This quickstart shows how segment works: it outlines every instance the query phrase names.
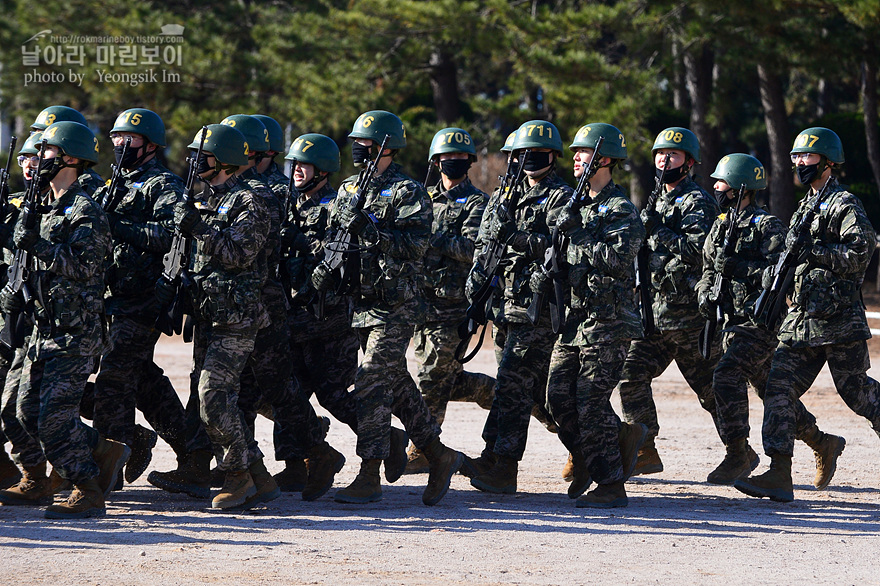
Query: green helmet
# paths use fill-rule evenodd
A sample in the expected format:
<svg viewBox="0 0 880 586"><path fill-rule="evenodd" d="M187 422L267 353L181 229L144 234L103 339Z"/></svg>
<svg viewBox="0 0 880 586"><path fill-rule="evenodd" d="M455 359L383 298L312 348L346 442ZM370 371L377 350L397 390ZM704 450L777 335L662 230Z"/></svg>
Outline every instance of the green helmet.
<svg viewBox="0 0 880 586"><path fill-rule="evenodd" d="M430 162L436 155L447 153L465 153L471 156L472 160L476 160L476 152L474 142L470 134L466 131L460 128L454 127L449 127L438 131L434 136L430 145L428 161Z"/></svg>
<svg viewBox="0 0 880 586"><path fill-rule="evenodd" d="M48 145L56 146L66 155L92 163L97 163L99 150L98 140L88 127L77 122L61 121L49 125L43 132L41 140L45 139Z"/></svg>
<svg viewBox="0 0 880 586"><path fill-rule="evenodd" d="M387 134L389 138L386 148L393 149L400 149L406 146L406 135L404 126L400 118L394 114L383 110L376 110L366 112L360 115L355 122L348 138L353 139L363 138L372 140L379 146Z"/></svg>
<svg viewBox="0 0 880 586"><path fill-rule="evenodd" d="M204 145L204 152L211 153L221 164L237 166L244 166L248 164L248 145L243 134L232 126L221 124L209 124L207 128ZM189 149L198 149L200 144L202 130L200 130L188 146Z"/></svg>
<svg viewBox="0 0 880 586"><path fill-rule="evenodd" d="M117 118L110 132L127 132L140 134L148 141L161 147L166 146L165 133L165 127L161 118L154 112L150 110L142 108L131 108L120 113Z"/></svg>
<svg viewBox="0 0 880 586"><path fill-rule="evenodd" d="M513 149L513 144L517 135L517 131L512 131L507 137L504 144L500 150L502 152L510 153Z"/></svg>
<svg viewBox="0 0 880 586"><path fill-rule="evenodd" d="M283 131L279 123L273 118L269 116L260 114L254 114L253 117L262 122L268 131L268 136L270 145L268 150L276 152L284 152L284 138Z"/></svg>
<svg viewBox="0 0 880 586"><path fill-rule="evenodd" d="M553 123L541 120L533 120L523 123L518 130L512 146L513 150L529 149L536 148L546 148L554 151L561 156L563 147L560 133Z"/></svg>
<svg viewBox="0 0 880 586"><path fill-rule="evenodd" d="M39 113L34 122L29 129L33 131L41 131L46 129L50 124L60 121L68 121L77 122L85 126L89 125L82 114L76 110L67 106L58 105L54 105L46 108Z"/></svg>
<svg viewBox="0 0 880 586"><path fill-rule="evenodd" d="M590 123L580 128L575 137L569 149L580 148L587 148L594 149L600 136L604 138L602 145L597 155L603 157L608 157L616 159L625 159L627 156L627 150L624 136L617 128L609 124L603 123Z"/></svg>
<svg viewBox="0 0 880 586"><path fill-rule="evenodd" d="M19 155L39 155L38 146L42 139L42 132L38 131L33 133L26 139L19 152Z"/></svg>
<svg viewBox="0 0 880 586"><path fill-rule="evenodd" d="M340 170L340 151L335 141L325 135L310 133L299 137L293 142L285 159L314 165L316 169L325 172L334 173Z"/></svg>
<svg viewBox="0 0 880 586"><path fill-rule="evenodd" d="M836 164L843 164L845 161L843 149L841 141L838 135L832 130L822 127L812 127L800 132L794 141L794 145L791 151L792 155L799 153L813 153L821 155L825 157L830 161Z"/></svg>
<svg viewBox="0 0 880 586"><path fill-rule="evenodd" d="M670 127L660 132L656 138L652 148L652 152L661 149L673 149L683 151L692 157L697 163L701 163L700 147L699 142L695 134L688 129L681 127Z"/></svg>
<svg viewBox="0 0 880 586"><path fill-rule="evenodd" d="M765 189L767 185L766 173L763 164L756 158L747 154L735 153L724 156L718 163L715 170L710 176L725 182L733 188L738 189L744 186L748 190L758 190Z"/></svg>
<svg viewBox="0 0 880 586"><path fill-rule="evenodd" d="M269 132L265 125L253 116L242 114L228 116L221 121L221 124L236 128L244 137L247 143L249 153L262 152L270 150Z"/></svg>

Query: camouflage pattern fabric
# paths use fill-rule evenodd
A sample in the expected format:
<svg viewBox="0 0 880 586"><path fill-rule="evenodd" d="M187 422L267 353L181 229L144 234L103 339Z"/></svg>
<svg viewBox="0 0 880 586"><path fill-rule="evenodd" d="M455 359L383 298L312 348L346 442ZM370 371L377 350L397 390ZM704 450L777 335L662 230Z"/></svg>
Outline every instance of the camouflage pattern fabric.
<svg viewBox="0 0 880 586"><path fill-rule="evenodd" d="M24 341L23 347L16 350L5 379L2 400L0 404L0 419L3 431L11 445L11 455L14 461L20 466L33 467L45 461L45 457L37 439L31 437L20 423L18 413L18 399L22 370L31 336L27 336Z"/></svg>
<svg viewBox="0 0 880 586"><path fill-rule="evenodd" d="M84 192L92 198L98 190L100 188L105 185L105 181L101 177L93 168L89 168L77 178L76 182L83 191Z"/></svg>
<svg viewBox="0 0 880 586"><path fill-rule="evenodd" d="M283 202L288 196L289 177L284 174L277 162L273 160L262 176L263 179L278 199Z"/></svg>

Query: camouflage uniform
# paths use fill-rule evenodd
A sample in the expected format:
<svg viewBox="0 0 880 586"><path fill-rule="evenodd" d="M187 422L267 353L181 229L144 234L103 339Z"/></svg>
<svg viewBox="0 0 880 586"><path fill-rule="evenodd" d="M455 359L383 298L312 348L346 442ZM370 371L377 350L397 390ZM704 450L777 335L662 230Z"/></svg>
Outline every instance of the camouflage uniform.
<svg viewBox="0 0 880 586"><path fill-rule="evenodd" d="M699 399L701 406L711 414L718 429L712 380L712 374L717 363L719 348L713 348L711 360L703 359L697 346L704 322L698 310L695 287L702 274L702 253L704 242L719 211L716 200L700 188L689 176L670 191L663 191L657 200L656 209L663 221L648 237L653 303L652 308L657 331L649 337L632 341L624 364L621 381L618 385L624 416L628 422L643 423L648 427L649 441L656 437L659 431L656 409L652 396L651 381L659 376L674 359L682 374Z"/></svg>
<svg viewBox="0 0 880 586"><path fill-rule="evenodd" d="M619 379L630 340L644 335L633 292L635 276L633 261L646 235L636 209L618 186L611 182L581 209L584 227L571 232L567 251L568 279L571 289L571 308L553 350L547 392L551 414L558 425L560 439L570 452L583 455L592 479L600 485L624 480L618 438L620 420L610 404L610 397Z"/></svg>
<svg viewBox="0 0 880 586"><path fill-rule="evenodd" d="M765 452L769 455L791 456L799 425L795 403L810 387L823 365L827 362L838 393L852 410L870 421L875 432L880 433L880 384L866 375L870 360L865 340L871 337L860 295L861 286L875 246L876 235L859 200L845 189L832 177L829 192L810 226L811 247L808 255L797 268L791 294L792 306L779 329L779 344L774 355L766 389L762 436ZM789 247L797 237L797 227L803 214L814 205L816 194L811 192L802 202L792 219L786 242Z"/></svg>
<svg viewBox="0 0 880 586"><path fill-rule="evenodd" d="M110 253L112 242L106 217L98 205L84 193L77 183L73 183L41 216L39 230L41 238L34 246L37 268L30 276L30 286L43 294L36 310L36 322L22 367L17 406L19 421L28 434L39 441L45 457L62 476L76 484L97 476L99 470L91 454L99 439L98 432L80 421L79 406L87 379L94 372L107 341L103 299L105 260Z"/></svg>
<svg viewBox="0 0 880 586"><path fill-rule="evenodd" d="M414 341L420 390L430 411L441 426L444 420L447 404L450 400L475 402L486 408L490 408L494 394L494 378L482 374L466 372L453 355L459 339L458 326L466 317L467 303L464 291L465 281L473 261L475 242L487 200L486 194L475 188L466 177L462 182L445 192L434 186L429 191L433 206L432 240L425 259L423 289L427 303L427 320L415 330Z"/></svg>
<svg viewBox="0 0 880 586"><path fill-rule="evenodd" d="M83 191L86 194L94 198L95 193L102 187L105 186L105 182L97 172L92 168L88 168L77 178L76 182Z"/></svg>
<svg viewBox="0 0 880 586"><path fill-rule="evenodd" d="M112 263L106 274L107 289L106 308L111 318L109 333L112 347L103 357L95 385L94 426L103 436L131 445L135 427L135 407L139 408L149 423L181 458L190 449L209 449L210 444L203 429L187 444L184 409L171 383L152 357L160 334L155 325L160 308L154 293L155 284L163 269L163 255L170 249L173 226L174 207L185 189L182 181L154 158L137 169L122 173L121 183L128 191L108 215L114 240ZM105 186L96 193L96 200L100 201L106 192Z"/></svg>

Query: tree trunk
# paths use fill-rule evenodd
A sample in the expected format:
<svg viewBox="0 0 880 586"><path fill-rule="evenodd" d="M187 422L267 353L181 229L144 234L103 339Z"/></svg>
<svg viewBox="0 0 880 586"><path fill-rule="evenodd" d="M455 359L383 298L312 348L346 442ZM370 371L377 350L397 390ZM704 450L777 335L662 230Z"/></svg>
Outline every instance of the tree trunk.
<svg viewBox="0 0 880 586"><path fill-rule="evenodd" d="M878 105L877 82L878 68L876 58L876 48L873 43L869 43L866 52L866 57L862 67L862 83L861 87L863 114L865 127L868 159L878 190L880 190L880 131L878 131Z"/></svg>
<svg viewBox="0 0 880 586"><path fill-rule="evenodd" d="M770 211L784 222L788 223L795 209L794 186L790 170L791 166L790 152L791 141L784 101L784 94L781 80L777 72L772 71L762 64L757 64L760 93L771 156L769 168L767 168L769 193Z"/></svg>
<svg viewBox="0 0 880 586"><path fill-rule="evenodd" d="M681 42L677 39L673 39L671 44L672 60L672 79L673 107L677 110L682 111L686 109L687 105L686 100L685 81L681 64Z"/></svg>
<svg viewBox="0 0 880 586"><path fill-rule="evenodd" d="M690 122L690 128L700 142L702 163L694 167L694 173L699 174L708 177L708 173L704 173L702 169L714 170L714 164L718 158L715 130L709 124L708 117L713 91L714 53L708 45L702 45L684 53L684 59L686 84L691 105ZM707 182L705 177L702 182ZM702 187L708 188L709 184Z"/></svg>
<svg viewBox="0 0 880 586"><path fill-rule="evenodd" d="M451 54L441 50L437 50L432 53L429 63L431 70L430 78L436 115L439 123L449 125L460 118L460 108L456 66Z"/></svg>

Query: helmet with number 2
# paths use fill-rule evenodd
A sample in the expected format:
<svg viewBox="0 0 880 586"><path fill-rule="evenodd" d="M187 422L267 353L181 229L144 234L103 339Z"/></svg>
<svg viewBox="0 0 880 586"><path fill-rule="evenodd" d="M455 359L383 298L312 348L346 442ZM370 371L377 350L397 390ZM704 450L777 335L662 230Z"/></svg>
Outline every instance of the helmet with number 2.
<svg viewBox="0 0 880 586"><path fill-rule="evenodd" d="M756 158L747 154L735 153L724 156L718 163L711 177L723 181L733 188L738 189L743 186L748 190L758 190L765 189L767 185L766 173L763 164Z"/></svg>
<svg viewBox="0 0 880 586"><path fill-rule="evenodd" d="M206 131L203 149L205 153L211 153L220 164L235 166L244 166L248 164L248 145L243 134L234 127L221 124L211 124L206 127ZM200 130L188 146L192 150L199 149L202 131Z"/></svg>
<svg viewBox="0 0 880 586"><path fill-rule="evenodd" d="M569 149L582 148L587 148L594 149L601 136L603 140L600 150L597 154L602 157L609 157L615 159L626 159L627 155L626 143L623 134L615 126L605 123L592 123L582 126L577 133Z"/></svg>

